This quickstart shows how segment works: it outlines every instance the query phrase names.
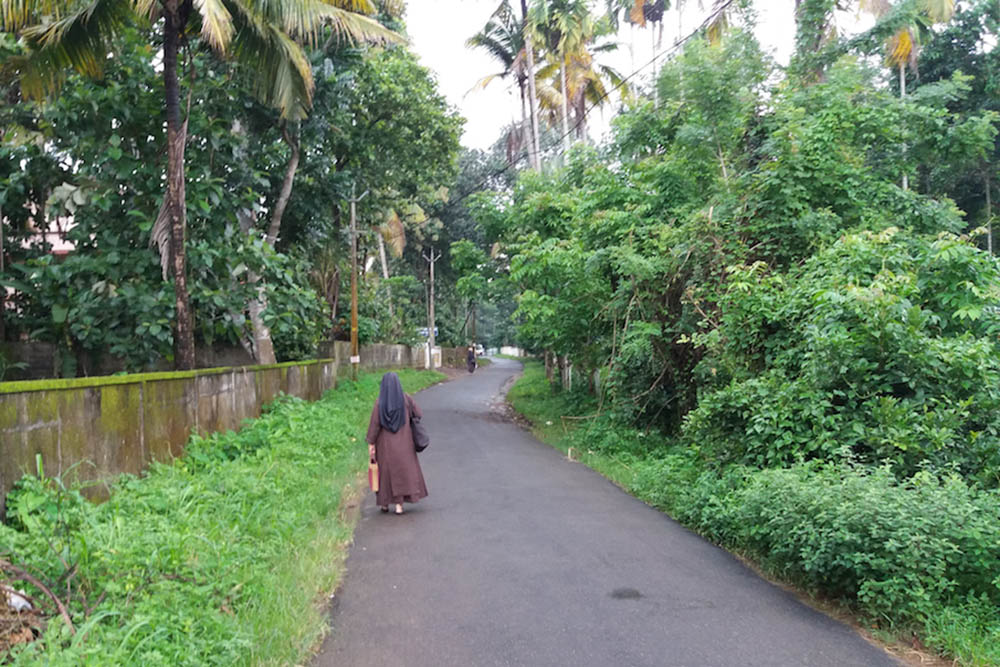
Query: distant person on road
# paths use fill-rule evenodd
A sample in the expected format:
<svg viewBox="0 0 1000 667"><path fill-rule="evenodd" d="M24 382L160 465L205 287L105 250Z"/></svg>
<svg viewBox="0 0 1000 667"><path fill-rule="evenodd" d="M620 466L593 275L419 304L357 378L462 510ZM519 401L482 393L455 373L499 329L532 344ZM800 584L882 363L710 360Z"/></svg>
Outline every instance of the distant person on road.
<svg viewBox="0 0 1000 667"><path fill-rule="evenodd" d="M467 351L467 367L469 373L473 373L477 366L476 354L474 346L470 344Z"/></svg>
<svg viewBox="0 0 1000 667"><path fill-rule="evenodd" d="M379 396L374 405L366 438L369 448L369 459L377 461L379 482L376 500L382 512L388 512L390 504L394 505L395 514L403 514L403 502L414 503L428 495L415 448L411 424L411 417L422 418L422 412L411 396L404 393L398 375L394 372L387 372L382 377Z"/></svg>

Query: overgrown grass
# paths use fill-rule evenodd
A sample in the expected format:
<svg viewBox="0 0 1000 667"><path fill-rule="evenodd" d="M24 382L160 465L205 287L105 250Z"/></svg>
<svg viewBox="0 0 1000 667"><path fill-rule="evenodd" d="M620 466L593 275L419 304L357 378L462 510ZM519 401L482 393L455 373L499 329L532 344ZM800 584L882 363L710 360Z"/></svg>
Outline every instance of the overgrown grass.
<svg viewBox="0 0 1000 667"><path fill-rule="evenodd" d="M123 477L115 484L110 500L95 506L56 480L26 476L8 498L9 523L0 527L0 556L33 572L67 601L76 633L56 617L39 640L14 650L13 664L82 665L134 664L153 665L283 665L300 663L326 630L323 604L339 580L354 521L344 507L355 501L367 458L363 435L381 375L368 374L355 383L345 382L313 404L287 397L277 400L262 417L249 423L240 431L192 438L182 460L152 466L145 477ZM400 371L405 389L411 393L444 377L433 372ZM39 590L26 586L33 599L44 600Z"/></svg>
<svg viewBox="0 0 1000 667"><path fill-rule="evenodd" d="M527 362L524 374L507 396L515 409L532 421L534 434L612 479L622 487L719 544L755 561L767 574L845 604L873 629L904 637L915 631L931 648L968 666L1000 665L1000 494L971 487L959 477L921 473L899 482L886 467L798 464L783 468L764 469L733 465L720 469L710 468L693 448L680 448L658 436L617 424L606 417L564 421L566 415L592 415L596 406L581 394L552 394L539 362Z"/></svg>

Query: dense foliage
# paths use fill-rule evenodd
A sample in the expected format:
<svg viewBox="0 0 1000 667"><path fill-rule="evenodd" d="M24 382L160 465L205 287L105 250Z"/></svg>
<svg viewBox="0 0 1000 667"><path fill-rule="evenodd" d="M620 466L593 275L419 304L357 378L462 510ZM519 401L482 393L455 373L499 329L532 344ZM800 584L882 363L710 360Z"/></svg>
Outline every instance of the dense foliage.
<svg viewBox="0 0 1000 667"><path fill-rule="evenodd" d="M191 37L182 92L188 99L186 165L188 288L199 345L242 345L257 357L249 304L259 300L279 360L310 357L321 339L345 335L350 273L347 203L353 188L371 193L358 208L363 292L372 296L362 301L365 341L412 342L417 327L425 324L423 291L405 284L392 291L393 305L373 297L386 289L367 257L379 257L378 236L397 234L399 247L430 245L432 222L421 210L440 202L455 175L461 119L446 105L430 75L404 47L352 47L332 38L309 53L315 87L310 116L294 123L255 99L253 72L216 56L206 45ZM154 63L156 36L132 27L118 36L101 81L69 75L58 96L44 103L20 99L15 81L4 91L18 102L3 108L0 138L0 205L5 243L4 281L12 290L13 308L5 310L3 337L57 343L62 376L90 373L108 356L123 360L126 369L142 369L173 359L175 307L173 286L153 237L164 188L162 84ZM298 156L290 197L277 226L274 219L293 155ZM386 271L402 270L413 281L424 276L396 258L390 238ZM22 47L5 33L1 54L14 59ZM51 254L56 238L73 244L65 257ZM398 224L390 230L382 224L396 211Z"/></svg>

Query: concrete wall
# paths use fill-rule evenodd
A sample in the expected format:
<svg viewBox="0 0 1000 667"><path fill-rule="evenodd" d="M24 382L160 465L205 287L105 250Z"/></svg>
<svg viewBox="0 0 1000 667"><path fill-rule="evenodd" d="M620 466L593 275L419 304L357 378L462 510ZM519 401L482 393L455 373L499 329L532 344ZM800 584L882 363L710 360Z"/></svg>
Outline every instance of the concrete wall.
<svg viewBox="0 0 1000 667"><path fill-rule="evenodd" d="M374 370L382 368L417 368L422 369L426 367L426 345L413 346L380 344L368 344L360 347L360 366L362 370ZM338 364L339 372L342 377L350 374L350 343L346 341L331 341L322 346L320 352L325 356L335 359ZM443 347L441 351L442 366L465 367L465 348L453 348Z"/></svg>
<svg viewBox="0 0 1000 667"><path fill-rule="evenodd" d="M107 480L123 472L140 474L153 459L163 461L181 455L190 434L239 429L244 420L260 416L261 407L283 393L314 401L336 384L338 375L350 374L350 343L338 341L327 344L328 359L261 366L249 366L103 377L41 380L0 383L0 515L2 519L6 493L24 472L36 472L36 455L41 455L46 476L66 476L70 469L77 480ZM385 368L424 368L425 348L399 345L366 345L361 348L361 367L367 371ZM445 364L464 366L463 348L444 348ZM101 494L101 487L95 487L96 496Z"/></svg>
<svg viewBox="0 0 1000 667"><path fill-rule="evenodd" d="M239 428L244 420L260 416L261 407L282 392L313 401L336 384L337 363L330 359L272 365L104 377L0 383L0 517L6 493L24 472L36 472L36 455L40 455L47 475L83 480L105 480L124 472L140 474L152 460L167 460L182 453L191 432L206 433ZM101 495L101 487L95 487L95 495Z"/></svg>

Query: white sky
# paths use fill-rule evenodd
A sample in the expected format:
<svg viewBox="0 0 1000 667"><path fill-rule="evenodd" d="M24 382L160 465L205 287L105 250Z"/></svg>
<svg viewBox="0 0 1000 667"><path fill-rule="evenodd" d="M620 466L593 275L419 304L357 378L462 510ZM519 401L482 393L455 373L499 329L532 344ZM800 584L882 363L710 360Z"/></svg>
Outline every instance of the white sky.
<svg viewBox="0 0 1000 667"><path fill-rule="evenodd" d="M440 91L467 119L462 142L467 147L485 149L495 142L503 126L520 117L520 102L515 84L499 79L492 81L486 89L474 88L483 76L500 71L500 66L483 51L467 49L463 43L481 29L499 4L499 0L408 0L406 22L413 49L424 65L436 73ZM792 50L795 31L792 3L786 0L756 0L759 22L756 36L780 63L786 63ZM602 61L626 75L650 61L654 55L650 29L631 28L626 23L619 34L620 47L617 52L604 56ZM685 35L695 29L710 12L712 2L703 2L707 9L700 9L697 3L688 1L685 6L682 26ZM678 34L677 13L670 10L665 17L661 51L673 43ZM605 118L590 118L591 133L599 138L607 129L611 108L610 104L604 112ZM856 24L854 15L840 17L839 23L846 27ZM652 68L647 67L636 78L647 81ZM634 54L628 49L634 29ZM595 5L598 11L604 7L604 2Z"/></svg>

